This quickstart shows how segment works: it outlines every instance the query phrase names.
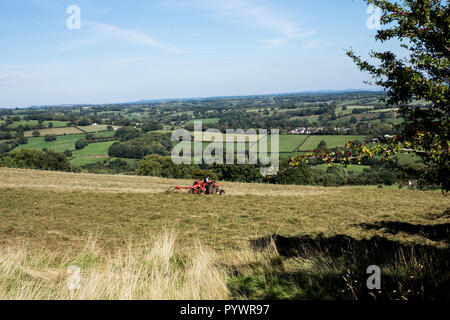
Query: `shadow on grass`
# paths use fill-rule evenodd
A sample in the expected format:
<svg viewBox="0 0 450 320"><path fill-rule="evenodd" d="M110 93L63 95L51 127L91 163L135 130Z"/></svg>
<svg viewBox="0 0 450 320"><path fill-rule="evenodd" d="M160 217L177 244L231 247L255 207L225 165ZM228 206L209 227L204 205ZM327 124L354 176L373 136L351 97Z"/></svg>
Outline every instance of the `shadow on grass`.
<svg viewBox="0 0 450 320"><path fill-rule="evenodd" d="M435 225L428 225L412 224L404 222L385 221L381 221L371 224L363 223L355 226L363 228L367 230L374 229L378 230L381 229L387 229L387 233L388 232L395 235L399 232L403 232L414 235L419 235L433 241L443 241L450 244L450 223L439 224Z"/></svg>
<svg viewBox="0 0 450 320"><path fill-rule="evenodd" d="M399 258L405 260L409 260L416 257L425 256L436 258L436 263L443 263L447 266L447 260L450 259L450 250L431 246L416 244L404 244L399 242L376 236L369 239L362 239L358 240L346 235L338 235L331 237L321 237L313 238L309 236L295 237L285 237L278 235L273 235L250 241L253 249L261 249L267 247L273 241L280 255L284 257L299 257L306 258L315 253L323 256L327 256L331 258L345 257L351 264L360 263L383 264L392 262Z"/></svg>
<svg viewBox="0 0 450 320"><path fill-rule="evenodd" d="M449 300L450 277L448 269L450 261L450 250L429 246L414 244L404 244L381 237L360 240L344 235L313 238L309 236L295 237L286 237L274 235L250 241L255 251L262 251L274 244L279 254L279 259L274 259L258 266L239 266L231 278L229 286L232 293L236 298L265 299L340 299L363 300ZM366 283L371 274L367 274L367 268L373 264L381 268L381 290L368 290Z"/></svg>

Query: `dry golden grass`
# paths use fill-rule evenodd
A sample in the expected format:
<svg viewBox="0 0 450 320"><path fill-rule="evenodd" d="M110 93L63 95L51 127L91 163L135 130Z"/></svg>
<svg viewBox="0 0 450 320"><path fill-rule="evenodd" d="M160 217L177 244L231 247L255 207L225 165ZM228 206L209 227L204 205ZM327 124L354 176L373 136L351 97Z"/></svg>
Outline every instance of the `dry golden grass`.
<svg viewBox="0 0 450 320"><path fill-rule="evenodd" d="M106 125L88 125L90 126L86 126L70 127L64 127L52 128L38 129L35 131L39 131L41 136L44 136L48 134L51 135L62 135L67 134L65 135L76 134L82 134L83 132L94 133L104 131L106 131L108 126ZM35 130L24 131L24 136L27 137L32 137L33 135L32 134ZM115 126L112 128L116 129L120 127Z"/></svg>
<svg viewBox="0 0 450 320"><path fill-rule="evenodd" d="M65 135L75 134L79 134L83 133L82 131L74 127L64 127L60 128L55 128L39 129L35 131L39 131L41 136L50 135L62 135L67 134ZM32 130L28 131L25 131L24 134L25 137L30 137L34 136L31 134L36 130Z"/></svg>
<svg viewBox="0 0 450 320"><path fill-rule="evenodd" d="M156 233L163 229L174 228L185 242L180 245L188 246L199 238L203 244L216 248L223 249L239 246L248 240L272 234L291 236L302 234L313 235L322 233L328 236L344 234L357 238L382 235L388 238L433 243L428 239L417 235L404 233L392 234L382 229L364 229L355 225L380 221L399 221L414 224L432 225L446 223L450 220L445 212L449 207L449 199L437 191L419 191L362 187L333 188L234 183L222 183L227 192L225 196L190 195L183 193L166 193L168 186L177 184L188 185L190 180L175 180L146 177L65 173L0 168L0 210L2 217L0 224L0 242L13 242L20 239L55 247L70 245L80 247L88 232L94 229L99 232L99 239L112 247L121 247L125 238L138 238L149 232Z"/></svg>
<svg viewBox="0 0 450 320"><path fill-rule="evenodd" d="M170 299L229 299L225 271L218 266L215 254L211 251L197 246L194 254L184 257L175 255L175 237L173 233L166 233L138 245L132 243L113 253L103 251L94 238L90 238L82 251L77 253L68 249L62 257L49 250L33 251L25 244L0 248L0 299L65 299L111 299L118 300L140 299L144 300L151 299L165 300Z"/></svg>
<svg viewBox="0 0 450 320"><path fill-rule="evenodd" d="M47 171L43 171L20 169L0 168L0 187L4 188L8 187L17 188L35 188L59 191L75 191L79 190L103 192L108 193L126 192L139 193L158 193L167 191L170 186L180 185L181 186L191 186L194 180L167 179L163 178L119 175L101 175ZM314 187L302 186L290 186L221 182L221 186L230 195L284 195L288 196L299 195L323 194L333 192L338 192L338 189Z"/></svg>
<svg viewBox="0 0 450 320"><path fill-rule="evenodd" d="M0 168L0 299L30 298L35 299L132 299L169 299L226 298L230 297L226 284L228 269L240 269L249 275L255 270L242 267L257 261L260 267L270 269L273 261L279 258L274 249L264 253L255 252L248 248L249 241L273 234L289 237L305 235L329 237L337 235L345 235L358 239L380 236L401 243L418 243L448 248L448 243L431 239L420 233L392 232L382 228L363 228L362 225L384 221L408 223L414 225L436 226L450 223L449 211L450 201L438 191L416 191L396 188L352 187L333 188L234 183L222 183L227 193L224 197L165 192L170 185L189 185L193 181L141 177L66 173ZM73 264L81 266L86 286L76 292L68 293L65 286L67 267ZM149 281L156 256L163 256L164 263L159 265L165 276L169 267L169 276ZM311 262L306 259L294 267L300 270L310 270ZM179 237L161 236L162 230L174 230ZM289 261L283 261L284 267L289 270ZM181 284L180 292L172 290ZM7 291L12 285L16 290Z"/></svg>

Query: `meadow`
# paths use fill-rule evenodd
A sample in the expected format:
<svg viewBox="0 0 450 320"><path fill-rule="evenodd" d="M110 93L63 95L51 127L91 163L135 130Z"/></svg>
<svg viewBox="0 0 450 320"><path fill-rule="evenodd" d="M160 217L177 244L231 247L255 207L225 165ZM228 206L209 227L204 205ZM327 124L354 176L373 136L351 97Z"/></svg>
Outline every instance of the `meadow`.
<svg viewBox="0 0 450 320"><path fill-rule="evenodd" d="M73 151L73 155L77 157L99 156L103 156L108 154L109 147L114 143L117 141L105 141L107 142L102 142L92 143L80 150Z"/></svg>
<svg viewBox="0 0 450 320"><path fill-rule="evenodd" d="M28 125L30 126L34 126L38 125L39 122L36 120L23 120L19 121L16 121L6 127L11 128L16 128L19 126L24 126ZM43 121L43 125L45 128L49 128L49 123L52 123L54 128L65 127L67 126L67 122L65 121Z"/></svg>
<svg viewBox="0 0 450 320"><path fill-rule="evenodd" d="M76 127L78 128L84 132L93 133L101 132L103 131L107 131L107 125L91 125L87 126L80 126ZM114 126L112 127L114 128L118 128L120 127Z"/></svg>
<svg viewBox="0 0 450 320"><path fill-rule="evenodd" d="M76 166L80 166L92 163L100 162L109 159L108 153L109 147L117 141L107 141L105 142L90 143L90 144L81 150L77 150L72 153L74 158L70 160L71 164Z"/></svg>
<svg viewBox="0 0 450 320"><path fill-rule="evenodd" d="M92 143L80 150L75 150L75 144L77 140L83 139L87 136L81 131L77 129L78 134L56 135L56 141L46 142L44 136L38 137L29 137L27 143L19 146L14 150L18 150L26 148L35 149L45 149L43 148L51 149L57 152L63 152L67 150L72 151L72 157L70 157L70 164L77 166L82 166L88 164L99 162L109 159L108 153L109 147L116 141L96 142ZM110 138L114 137L114 131L102 131L100 132L94 132L93 137L96 138ZM92 127L80 127L88 130L92 131L94 126Z"/></svg>
<svg viewBox="0 0 450 320"><path fill-rule="evenodd" d="M108 160L111 158L108 156L87 156L81 157L77 156L70 160L70 164L74 166L80 167L86 165L102 162L106 160Z"/></svg>
<svg viewBox="0 0 450 320"><path fill-rule="evenodd" d="M57 152L63 152L66 150L75 150L75 141L85 138L85 134L84 134L79 131L78 130L79 134L73 134L61 135L57 136L56 141L46 142L44 136L28 138L28 143L19 146L14 150L18 150L26 148L35 149L42 149L46 148L48 149L52 149Z"/></svg>
<svg viewBox="0 0 450 320"><path fill-rule="evenodd" d="M59 128L50 128L33 130L25 131L24 134L25 137L32 137L34 131L38 131L40 134L40 136L51 135L69 135L82 133L82 131L74 127L63 127Z"/></svg>
<svg viewBox="0 0 450 320"><path fill-rule="evenodd" d="M41 136L50 135L67 135L83 133L97 133L107 131L107 125L88 125L90 126L67 127L57 127L49 128L34 130L25 131L24 134L25 137L32 137L34 131L38 131Z"/></svg>
<svg viewBox="0 0 450 320"><path fill-rule="evenodd" d="M0 168L0 213L0 298L53 299L247 299L374 299L381 300L448 299L449 271L449 251L450 201L438 191L420 191L403 188L351 187L334 188L221 182L226 196L194 196L166 191L170 185L190 185L192 181L133 176L80 174ZM364 288L366 269L370 264L378 264L383 271L381 292L368 292ZM80 289L71 291L66 286L71 266L80 267L82 280Z"/></svg>
<svg viewBox="0 0 450 320"><path fill-rule="evenodd" d="M327 148L343 147L347 142L352 141L357 141L355 140L363 141L366 137L362 135L311 135L299 149L299 151L311 151L316 149L321 140L325 140Z"/></svg>
<svg viewBox="0 0 450 320"><path fill-rule="evenodd" d="M206 118L204 119L194 119L190 120L185 124L194 124L194 121L200 121L204 124L206 125L209 124L215 124L219 123L220 118Z"/></svg>

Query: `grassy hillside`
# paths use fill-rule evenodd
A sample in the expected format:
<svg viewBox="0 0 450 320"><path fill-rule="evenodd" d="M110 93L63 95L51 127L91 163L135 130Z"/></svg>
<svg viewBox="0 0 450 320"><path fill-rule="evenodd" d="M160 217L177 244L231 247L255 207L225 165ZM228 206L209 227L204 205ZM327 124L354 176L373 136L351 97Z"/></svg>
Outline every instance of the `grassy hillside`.
<svg viewBox="0 0 450 320"><path fill-rule="evenodd" d="M16 128L19 126L24 126L28 125L30 126L34 126L38 125L39 122L36 120L31 120L25 121L27 120L22 120L20 121L16 121L9 125L8 124L8 128ZM43 126L47 128L49 127L49 123L52 123L54 128L67 126L67 122L65 121L44 121L43 124Z"/></svg>
<svg viewBox="0 0 450 320"><path fill-rule="evenodd" d="M448 235L450 200L434 190L423 192L396 188L354 187L334 188L233 183L222 183L226 196L196 196L165 192L170 185L190 185L192 181L174 180L145 177L78 174L0 168L0 210L2 217L0 221L0 284L0 298L16 297L20 294L29 298L71 298L64 285L67 275L65 270L72 264L81 267L86 283L72 298L199 298L333 298L354 299L368 297L359 283L365 283L365 267L375 262L383 268L385 291L379 294L380 298L399 299L404 296L408 299L429 298L442 293L440 288L448 283ZM131 280L141 275L141 265L151 271L161 255L154 250L166 246L166 260L160 262L174 282L157 290L144 280L133 284ZM194 290L176 295L173 286L180 281ZM116 277L119 273L122 281L109 287L102 277ZM194 288L191 275L198 272L204 281ZM348 291L348 277L360 281ZM422 290L407 293L408 286ZM381 248L384 255L370 256ZM21 265L19 269L11 267L14 260ZM267 240L270 235L278 235L271 241ZM150 295L150 289L161 295ZM352 260L356 254L360 262ZM32 289L46 287L46 291ZM400 295L399 286L405 289Z"/></svg>

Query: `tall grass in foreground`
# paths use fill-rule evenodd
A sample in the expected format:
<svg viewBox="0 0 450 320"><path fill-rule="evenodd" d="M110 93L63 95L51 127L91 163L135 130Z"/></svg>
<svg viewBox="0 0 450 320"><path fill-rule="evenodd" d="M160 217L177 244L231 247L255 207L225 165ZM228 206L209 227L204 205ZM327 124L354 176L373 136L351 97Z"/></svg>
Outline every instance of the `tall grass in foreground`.
<svg viewBox="0 0 450 320"><path fill-rule="evenodd" d="M76 254L69 251L62 255L50 252L35 252L25 246L18 245L0 248L0 299L227 299L229 296L224 272L218 267L215 254L199 245L191 256L182 259L175 254L175 236L171 233L166 233L151 240L135 245L130 244L124 249L111 253L99 247L93 238L88 239L85 249ZM80 270L79 279L76 271Z"/></svg>
<svg viewBox="0 0 450 320"><path fill-rule="evenodd" d="M189 300L204 299L333 299L356 300L448 300L450 283L450 249L411 244L403 244L383 238L355 239L347 236L286 238L279 236L262 238L237 248L215 252L200 245L192 246L185 253L176 247L174 233L164 233L149 240L131 243L122 248L112 252L100 247L94 237L89 237L83 250L76 252L71 250L54 252L43 249L34 252L29 246L17 244L0 248L0 299L185 299ZM367 266L376 264L382 269L380 290L367 290Z"/></svg>
<svg viewBox="0 0 450 320"><path fill-rule="evenodd" d="M244 259L236 260L228 284L231 296L238 299L332 299L355 300L449 300L450 274L449 270L450 256L449 248L439 248L414 244L403 244L383 238L375 237L357 240L347 236L337 236L330 238L305 236L296 238L281 237L260 239L254 243L259 248L246 256L241 254ZM369 290L366 284L369 275L366 268L371 265L378 265L381 270L381 289Z"/></svg>

